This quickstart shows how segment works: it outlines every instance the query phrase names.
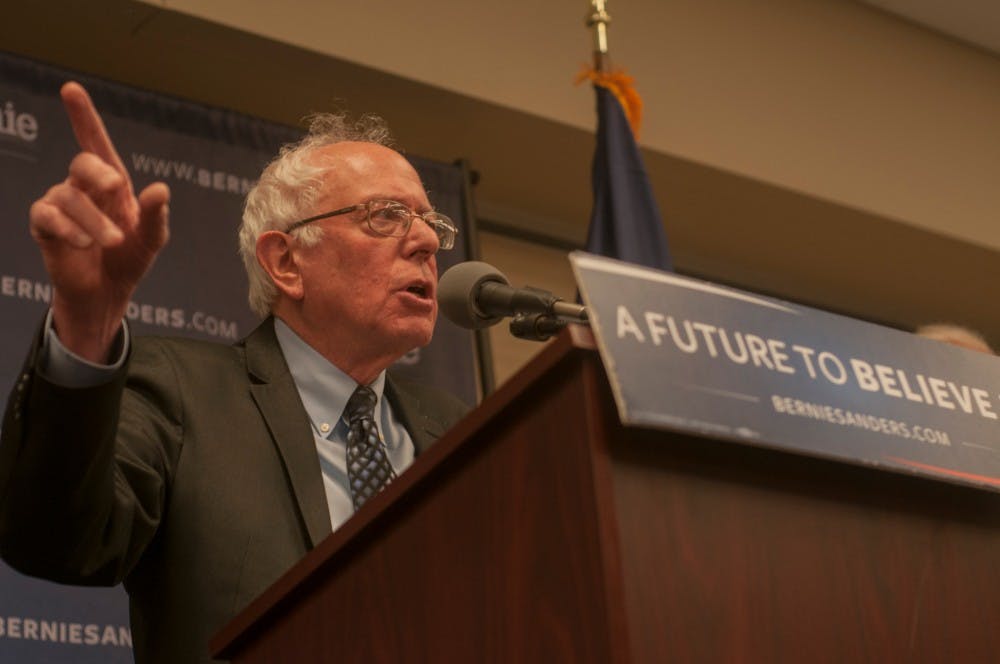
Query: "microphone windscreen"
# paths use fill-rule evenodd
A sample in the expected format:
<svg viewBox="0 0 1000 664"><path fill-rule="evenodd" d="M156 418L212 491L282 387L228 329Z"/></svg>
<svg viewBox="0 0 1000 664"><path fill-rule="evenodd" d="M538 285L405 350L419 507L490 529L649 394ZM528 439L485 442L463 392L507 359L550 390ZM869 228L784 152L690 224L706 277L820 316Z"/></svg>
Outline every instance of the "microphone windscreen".
<svg viewBox="0 0 1000 664"><path fill-rule="evenodd" d="M477 261L466 261L458 264L448 269L440 278L437 291L440 309L449 320L462 327L470 329L488 327L500 321L503 317L486 315L476 305L476 298L483 282L498 282L509 286L508 279L494 267L486 263Z"/></svg>

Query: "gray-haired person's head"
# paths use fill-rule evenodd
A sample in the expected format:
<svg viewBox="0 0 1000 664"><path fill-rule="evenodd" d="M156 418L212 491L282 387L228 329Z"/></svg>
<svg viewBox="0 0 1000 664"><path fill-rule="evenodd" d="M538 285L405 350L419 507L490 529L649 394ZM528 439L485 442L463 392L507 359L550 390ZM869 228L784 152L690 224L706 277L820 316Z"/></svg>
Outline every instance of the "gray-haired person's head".
<svg viewBox="0 0 1000 664"><path fill-rule="evenodd" d="M915 331L916 335L972 350L989 354L996 354L981 334L971 329L951 323L935 323L920 326Z"/></svg>
<svg viewBox="0 0 1000 664"><path fill-rule="evenodd" d="M320 195L325 179L332 167L314 158L313 153L319 148L342 142L364 142L393 147L391 133L382 119L368 114L353 122L346 113L329 113L310 116L308 134L301 141L283 146L276 158L269 163L246 198L242 223L239 233L239 251L248 276L249 286L249 302L251 309L261 317L269 315L278 291L255 257L257 241L261 234L273 230L283 231L296 221L313 213L315 204ZM299 240L308 245L316 243L323 235L322 226L308 225L297 231Z"/></svg>

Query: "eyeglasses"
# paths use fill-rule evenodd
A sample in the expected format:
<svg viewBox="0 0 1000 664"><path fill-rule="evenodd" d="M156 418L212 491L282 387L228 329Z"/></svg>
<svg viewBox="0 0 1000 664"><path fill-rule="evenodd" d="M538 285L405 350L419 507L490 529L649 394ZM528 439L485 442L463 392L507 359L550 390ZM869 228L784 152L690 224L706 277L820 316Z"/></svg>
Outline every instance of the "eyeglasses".
<svg viewBox="0 0 1000 664"><path fill-rule="evenodd" d="M403 237L408 233L414 218L420 218L434 230L438 238L440 250L449 250L453 248L458 229L450 218L435 211L420 213L415 212L405 205L397 201L387 200L372 200L297 221L291 224L284 232L289 233L311 222L327 218L346 214L362 209L366 210L366 221L370 229L377 234L389 237Z"/></svg>

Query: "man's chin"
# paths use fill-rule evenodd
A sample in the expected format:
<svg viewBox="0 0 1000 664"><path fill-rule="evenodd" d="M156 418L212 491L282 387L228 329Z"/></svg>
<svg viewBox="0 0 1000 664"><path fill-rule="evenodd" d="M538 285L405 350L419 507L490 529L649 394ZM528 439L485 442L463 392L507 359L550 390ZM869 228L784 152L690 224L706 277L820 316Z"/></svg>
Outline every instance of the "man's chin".
<svg viewBox="0 0 1000 664"><path fill-rule="evenodd" d="M421 324L408 325L396 330L394 337L396 342L395 346L401 355L413 349L425 347L431 342L433 335L433 325L426 322L421 322Z"/></svg>

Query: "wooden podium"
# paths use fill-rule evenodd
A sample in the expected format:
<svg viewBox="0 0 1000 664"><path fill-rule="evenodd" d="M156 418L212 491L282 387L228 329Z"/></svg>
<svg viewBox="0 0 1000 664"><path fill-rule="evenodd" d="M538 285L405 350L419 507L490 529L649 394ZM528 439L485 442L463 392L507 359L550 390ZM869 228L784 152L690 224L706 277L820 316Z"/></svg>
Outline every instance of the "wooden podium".
<svg viewBox="0 0 1000 664"><path fill-rule="evenodd" d="M672 433L624 428L619 423L607 381L588 329L571 328L436 444L403 475L300 562L213 638L212 653L239 662L644 662L988 662L1000 659L1000 495L821 459Z"/></svg>

